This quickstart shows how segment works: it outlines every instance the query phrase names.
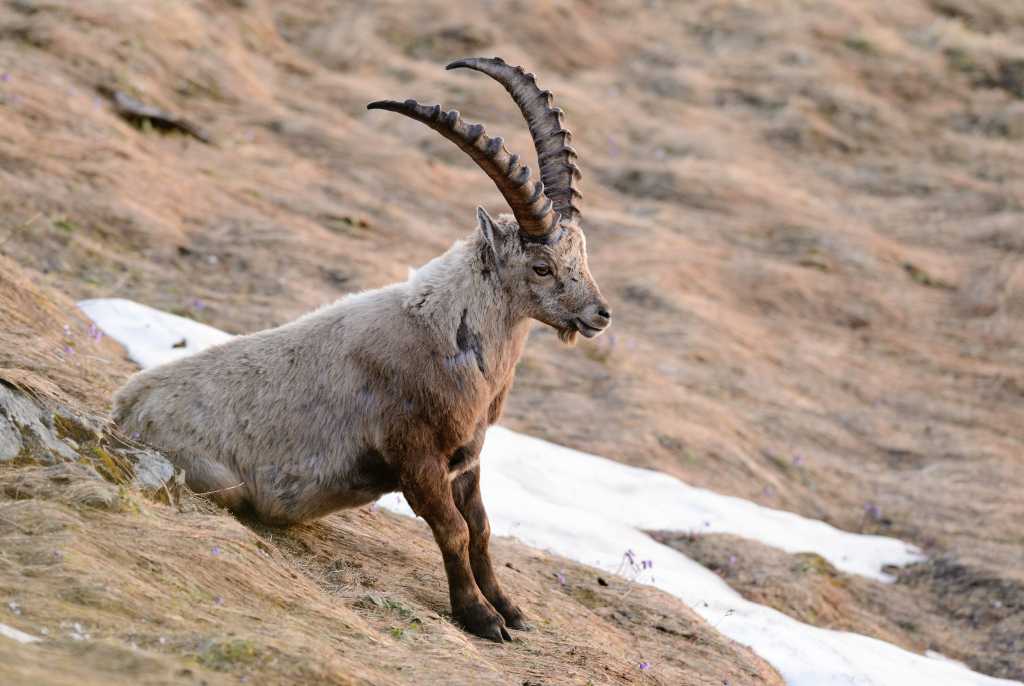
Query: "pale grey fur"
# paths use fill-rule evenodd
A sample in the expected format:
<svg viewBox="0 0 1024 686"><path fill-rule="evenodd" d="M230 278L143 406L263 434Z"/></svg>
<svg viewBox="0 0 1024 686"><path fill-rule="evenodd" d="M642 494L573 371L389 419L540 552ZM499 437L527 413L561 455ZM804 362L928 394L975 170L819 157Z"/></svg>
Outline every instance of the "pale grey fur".
<svg viewBox="0 0 1024 686"><path fill-rule="evenodd" d="M461 447L480 443L481 430L498 418L533 317L555 327L567 342L580 330L592 337L607 325L611 316L588 270L583 232L574 224L566 225L562 238L549 246L523 241L511 216L492 220L481 208L477 231L416 272L409 281L350 296L280 327L238 337L197 354L138 373L114 397L114 417L123 430L164 451L185 473L190 487L235 510L249 509L266 522L291 523L321 516L336 509L369 503L387 491L409 488L423 460L446 459ZM479 445L469 461L452 468L453 476L475 465ZM553 272L549 277L536 272L544 264Z"/></svg>
<svg viewBox="0 0 1024 686"><path fill-rule="evenodd" d="M550 194L500 141L486 136L482 126L465 124L457 112L419 105L414 101L377 101L367 108L398 112L426 124L465 151L495 183L514 213L495 221L480 207L477 230L403 283L351 296L284 326L235 339L190 357L140 373L115 395L114 415L124 430L163 450L186 472L187 484L235 511L248 510L269 523L290 524L369 502L388 491L401 489L412 509L429 523L444 560L453 617L474 634L499 642L511 638L507 629L529 629L523 611L502 591L488 547L490 527L480 491L479 458L487 427L499 418L533 318L556 328L562 341L600 334L612 317L588 269L585 237L578 224L575 153L548 92L537 89L534 77L495 58L452 63L484 71L504 84L528 121Z"/></svg>

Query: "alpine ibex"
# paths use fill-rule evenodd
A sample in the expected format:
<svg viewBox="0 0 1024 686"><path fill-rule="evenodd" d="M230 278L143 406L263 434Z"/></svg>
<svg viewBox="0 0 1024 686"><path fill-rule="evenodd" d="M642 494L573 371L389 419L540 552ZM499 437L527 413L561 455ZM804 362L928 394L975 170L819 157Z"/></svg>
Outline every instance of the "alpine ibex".
<svg viewBox="0 0 1024 686"><path fill-rule="evenodd" d="M234 511L249 512L269 523L291 524L371 502L386 493L401 490L414 511L429 524L443 556L454 618L474 634L500 642L510 636L505 628L528 629L522 612L501 589L488 553L489 522L480 496L478 459L487 427L499 418L533 318L555 328L563 341L595 336L610 324L610 311L588 269L584 234L579 225L576 154L549 92L538 89L533 76L498 59L471 58L447 65L478 70L503 84L525 116L536 147L542 181L532 183L530 170L479 125L465 123L457 112L406 101L378 101L367 108L394 111L426 124L462 149L491 178L513 211L494 220L482 207L477 210L478 229L402 283L353 295L280 327L238 337L197 354L136 374L114 397L114 418L124 430L163 450L185 471L188 485Z"/></svg>

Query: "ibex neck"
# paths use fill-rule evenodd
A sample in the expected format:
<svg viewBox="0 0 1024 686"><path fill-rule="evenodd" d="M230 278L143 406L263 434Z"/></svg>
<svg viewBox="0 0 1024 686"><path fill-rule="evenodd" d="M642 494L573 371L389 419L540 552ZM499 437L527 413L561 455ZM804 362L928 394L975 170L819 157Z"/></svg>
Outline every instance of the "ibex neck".
<svg viewBox="0 0 1024 686"><path fill-rule="evenodd" d="M457 243L445 253L425 265L410 278L406 306L431 332L440 354L461 362L474 362L489 381L498 381L510 373L521 354L529 328L529 320L525 315L514 311L511 303L496 274L481 257L482 246L475 236Z"/></svg>

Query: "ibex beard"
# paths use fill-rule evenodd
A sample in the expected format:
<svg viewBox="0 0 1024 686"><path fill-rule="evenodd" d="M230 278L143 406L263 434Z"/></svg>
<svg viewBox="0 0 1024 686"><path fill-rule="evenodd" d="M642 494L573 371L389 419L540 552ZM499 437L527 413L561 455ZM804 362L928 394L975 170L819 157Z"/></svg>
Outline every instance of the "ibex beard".
<svg viewBox="0 0 1024 686"><path fill-rule="evenodd" d="M444 559L453 617L473 634L500 642L511 637L506 629L528 629L522 610L502 591L488 551L489 523L481 497L479 457L487 427L499 419L533 319L555 328L563 341L595 336L610 324L610 311L588 269L585 237L579 223L576 154L549 92L538 89L533 76L498 59L472 58L451 63L490 75L507 89L527 120L538 153L541 181L533 182L529 169L478 125L465 123L457 113L409 102L381 101L367 107L395 111L426 124L465 151L494 182L513 212L494 219L480 207L475 231L416 272L409 281L350 296L284 326L239 337L195 355L138 373L114 397L114 418L123 430L162 450L185 472L187 485L233 511L249 513L270 524L289 525L374 501L385 493L401 491L414 511L429 524Z"/></svg>

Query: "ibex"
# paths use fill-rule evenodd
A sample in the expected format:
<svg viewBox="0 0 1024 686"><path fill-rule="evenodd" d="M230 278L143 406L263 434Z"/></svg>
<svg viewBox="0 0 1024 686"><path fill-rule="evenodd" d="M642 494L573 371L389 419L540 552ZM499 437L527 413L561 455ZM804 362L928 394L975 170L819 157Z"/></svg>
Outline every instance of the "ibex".
<svg viewBox="0 0 1024 686"><path fill-rule="evenodd" d="M451 63L448 69L464 67L489 75L506 88L526 119L538 154L541 181L532 183L530 169L478 124L466 124L457 112L421 105L412 100L373 102L367 108L397 112L427 125L461 148L494 182L513 212L494 219L482 208L477 208L478 229L399 284L351 295L283 326L236 338L202 352L137 374L114 396L114 419L124 430L165 451L185 472L188 485L235 512L247 512L268 523L286 525L372 502L385 493L401 490L414 512L428 523L444 558L453 618L472 633L498 642L511 638L506 628L528 629L524 614L501 589L488 552L489 524L480 493L479 458L487 427L500 417L533 318L553 327L564 342L597 335L610 324L610 309L589 272L584 234L579 225L576 154L549 92L538 89L534 76L499 59L468 58Z"/></svg>

